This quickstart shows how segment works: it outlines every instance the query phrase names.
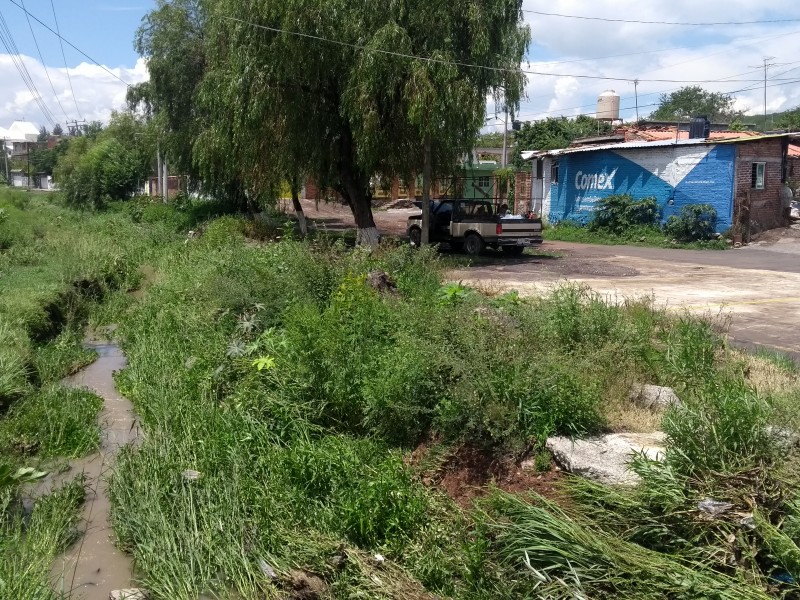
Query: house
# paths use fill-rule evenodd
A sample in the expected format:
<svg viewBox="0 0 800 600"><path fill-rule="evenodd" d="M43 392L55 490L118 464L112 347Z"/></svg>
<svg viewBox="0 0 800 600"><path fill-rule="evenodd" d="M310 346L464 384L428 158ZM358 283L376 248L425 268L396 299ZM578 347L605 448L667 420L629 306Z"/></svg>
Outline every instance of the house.
<svg viewBox="0 0 800 600"><path fill-rule="evenodd" d="M25 121L15 121L6 132L5 138L11 152L12 157L19 158L27 155L29 151L37 147L39 134L39 130L33 123Z"/></svg>
<svg viewBox="0 0 800 600"><path fill-rule="evenodd" d="M488 199L498 203L505 200L504 186L496 173L500 167L498 162L487 160L480 160L463 164L455 177L441 176L432 181L431 190L431 199L437 199L445 197L478 200ZM392 202L402 199L421 200L423 192L422 187L422 176L412 174L408 178L412 185L407 186L405 181L396 176L389 181L386 187L382 188L380 178L376 177L372 183L373 199ZM341 202L341 196L332 189L321 189L314 179L310 177L305 180L301 195L303 199L313 200L333 198Z"/></svg>
<svg viewBox="0 0 800 600"><path fill-rule="evenodd" d="M797 192L800 188L800 141L797 143L790 143L788 147L787 155L787 181L797 196Z"/></svg>
<svg viewBox="0 0 800 600"><path fill-rule="evenodd" d="M789 141L800 134L754 135L748 132L744 135L686 139L671 139L651 141L631 141L574 147L544 152L525 152L522 157L531 162L530 186L516 197L529 203L531 210L542 213L552 224L562 221L589 222L600 199L617 194L630 194L636 198L655 197L660 205L664 222L687 204L711 204L717 211L717 231L724 232L736 223L753 232L772 228L786 224L780 195L787 178Z"/></svg>

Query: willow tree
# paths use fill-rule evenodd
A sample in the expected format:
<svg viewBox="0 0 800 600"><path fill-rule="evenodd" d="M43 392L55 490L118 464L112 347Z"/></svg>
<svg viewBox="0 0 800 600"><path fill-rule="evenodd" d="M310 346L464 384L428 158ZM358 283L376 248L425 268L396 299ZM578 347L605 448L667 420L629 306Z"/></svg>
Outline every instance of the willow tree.
<svg viewBox="0 0 800 600"><path fill-rule="evenodd" d="M379 240L371 209L370 179L375 175L390 176L420 171L426 147L430 148L431 168L449 171L461 155L469 151L483 122L487 96L504 89L503 98L510 104L517 103L525 81L518 70L530 38L528 28L521 25L521 0L390 0L380 4L363 0L206 0L205 71L197 100L208 123L193 145L197 161L207 169L223 164L268 178L274 168L312 175L319 184L335 189L353 210L360 243L374 244Z"/></svg>

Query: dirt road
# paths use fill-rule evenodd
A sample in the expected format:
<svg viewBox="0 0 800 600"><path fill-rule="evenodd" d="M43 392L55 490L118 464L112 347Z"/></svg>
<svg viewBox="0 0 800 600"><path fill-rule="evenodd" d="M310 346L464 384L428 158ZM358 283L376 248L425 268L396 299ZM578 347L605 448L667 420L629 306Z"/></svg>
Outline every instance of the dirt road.
<svg viewBox="0 0 800 600"><path fill-rule="evenodd" d="M501 257L483 259L481 264L452 271L448 277L488 290L516 289L522 294L539 294L564 281L582 282L612 301L633 297L652 296L657 304L676 311L685 310L715 317L730 318L730 336L734 341L746 346L768 346L800 357L800 336L795 329L800 323L800 241L780 244L778 250L769 245L725 251L694 251L616 246L598 246L562 243L544 243L541 256L527 256L517 260L505 260Z"/></svg>
<svg viewBox="0 0 800 600"><path fill-rule="evenodd" d="M766 346L789 353L800 360L800 336L796 328L800 326L800 227L771 231L756 243L741 249L725 251L705 251L573 244L560 242L545 243L538 254L513 259L490 253L474 261L472 266L453 270L448 275L450 279L491 291L515 289L522 294L540 294L564 281L583 282L612 301L633 297L652 296L657 304L676 311L684 310L724 318L730 317L730 336L737 343L748 346ZM350 209L343 205L320 203L318 211L312 201L304 201L304 209L308 218L317 222L317 226L340 230L354 227ZM405 235L406 218L417 209L375 210L375 222L382 234Z"/></svg>

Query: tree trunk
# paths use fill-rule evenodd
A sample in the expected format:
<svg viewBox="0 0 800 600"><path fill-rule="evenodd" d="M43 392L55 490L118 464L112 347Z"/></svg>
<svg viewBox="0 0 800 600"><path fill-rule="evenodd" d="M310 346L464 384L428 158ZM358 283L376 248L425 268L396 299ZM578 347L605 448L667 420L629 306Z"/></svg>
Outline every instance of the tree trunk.
<svg viewBox="0 0 800 600"><path fill-rule="evenodd" d="M299 185L297 178L294 178L291 185L292 202L299 224L301 235L304 239L308 233L307 223L299 197L299 193L298 189Z"/></svg>
<svg viewBox="0 0 800 600"><path fill-rule="evenodd" d="M377 246L380 241L380 235L374 221L371 206L371 198L362 192L361 194L350 197L350 206L356 223L357 231L356 244L360 245Z"/></svg>
<svg viewBox="0 0 800 600"><path fill-rule="evenodd" d="M421 245L425 246L429 244L430 222L430 194L432 162L431 143L427 138L424 145L424 153L422 203L422 218Z"/></svg>
<svg viewBox="0 0 800 600"><path fill-rule="evenodd" d="M353 214L357 229L356 244L360 245L377 246L381 240L373 217L371 203L371 194L369 190L369 176L359 172L353 160L353 152L352 141L349 135L343 135L340 141L341 149L341 158L339 164L339 171L341 183L340 192L348 203Z"/></svg>

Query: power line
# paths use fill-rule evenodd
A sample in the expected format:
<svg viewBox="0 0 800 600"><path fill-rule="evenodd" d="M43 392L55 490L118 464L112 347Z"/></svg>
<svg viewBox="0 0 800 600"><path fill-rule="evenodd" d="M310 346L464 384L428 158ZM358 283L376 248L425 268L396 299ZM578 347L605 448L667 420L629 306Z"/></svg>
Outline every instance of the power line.
<svg viewBox="0 0 800 600"><path fill-rule="evenodd" d="M9 54L14 65L31 95L33 99L41 110L42 114L52 127L55 123L55 120L43 100L26 66L17 46L12 34L2 13L0 13L0 39Z"/></svg>
<svg viewBox="0 0 800 600"><path fill-rule="evenodd" d="M63 60L64 61L65 69L73 101L78 115L81 120L83 118L78 105L71 78L64 50L63 41L60 34L60 30L53 0L51 0L51 5L56 27L56 35L58 36ZM22 9L26 12L26 17L30 18L30 15L23 5Z"/></svg>
<svg viewBox="0 0 800 600"><path fill-rule="evenodd" d="M41 51L29 17L26 10L26 18L42 65L55 98L65 118L68 119L68 116L61 102L55 89ZM24 0L20 0L23 5L24 7Z"/></svg>
<svg viewBox="0 0 800 600"><path fill-rule="evenodd" d="M586 16L547 12L523 9L522 12L544 16L585 20L609 22L633 24L669 25L674 26L716 26L739 25L770 24L796 22L800 22L800 18L765 20L741 21L713 22L687 22L665 21L636 20Z"/></svg>
<svg viewBox="0 0 800 600"><path fill-rule="evenodd" d="M544 114L551 114L563 111L575 110L585 108L595 107L595 103L572 107L555 109L554 110L522 113L517 116L528 116ZM731 83L737 81L733 78L751 73L761 71L761 66L753 70L732 75L721 80L720 83ZM640 94L640 97L644 97L659 94L665 94L682 88L672 88L668 89ZM777 74L780 76L785 74L800 67L792 68ZM622 100L634 100L633 96L623 97ZM535 97L552 97L552 94L547 94ZM742 90L737 91L748 91L754 88L746 88ZM652 106L650 105L644 105L643 107ZM737 92L728 92L732 94ZM793 63L785 63L788 65Z"/></svg>
<svg viewBox="0 0 800 600"><path fill-rule="evenodd" d="M56 31L37 17L28 11L15 0L8 0L13 4L26 13L32 18L49 31L55 35L62 41L107 73L127 86L131 85L105 66L90 56L71 42L62 36ZM51 0L51 5L53 4L53 0Z"/></svg>
<svg viewBox="0 0 800 600"><path fill-rule="evenodd" d="M483 69L497 72L520 73L532 75L559 77L572 77L580 79L633 82L636 78L629 78L557 73L551 73L536 71L489 66L421 56L369 47L363 45L340 41L320 36L257 24L233 17L227 16L221 18L267 31L320 41L370 52L432 63ZM717 83L721 80L685 80L663 79L639 79L640 83ZM747 80L735 80L743 83L749 83L762 80L749 79Z"/></svg>

